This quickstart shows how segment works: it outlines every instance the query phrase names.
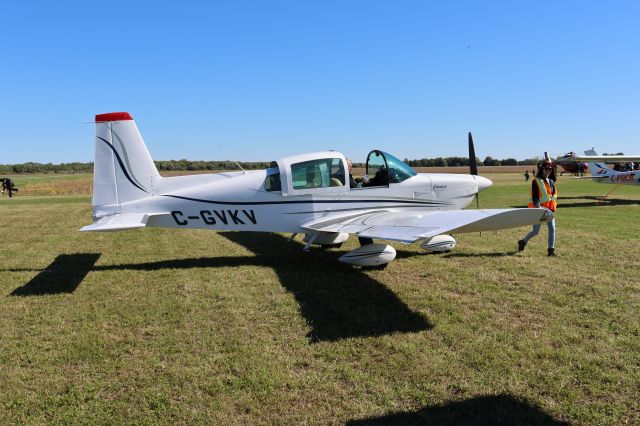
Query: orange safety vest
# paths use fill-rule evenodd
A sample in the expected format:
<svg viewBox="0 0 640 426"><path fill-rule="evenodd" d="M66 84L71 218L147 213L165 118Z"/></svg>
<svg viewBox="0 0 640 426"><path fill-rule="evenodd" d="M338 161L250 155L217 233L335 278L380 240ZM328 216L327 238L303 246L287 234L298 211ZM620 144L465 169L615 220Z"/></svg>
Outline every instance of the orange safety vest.
<svg viewBox="0 0 640 426"><path fill-rule="evenodd" d="M538 194L540 202L540 206L547 208L555 213L557 205L557 186L555 185L552 193L550 186L545 179L540 178L536 178L537 185L538 189ZM529 209L535 207L533 200L533 192L531 194L528 205ZM541 189L544 188L544 191Z"/></svg>

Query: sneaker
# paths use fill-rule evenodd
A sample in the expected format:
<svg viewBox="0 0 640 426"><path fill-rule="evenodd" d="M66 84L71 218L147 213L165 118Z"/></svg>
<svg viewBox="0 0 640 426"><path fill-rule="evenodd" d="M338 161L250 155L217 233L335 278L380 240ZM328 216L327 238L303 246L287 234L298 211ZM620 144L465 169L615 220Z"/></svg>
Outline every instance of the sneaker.
<svg viewBox="0 0 640 426"><path fill-rule="evenodd" d="M553 248L548 248L548 256L556 256L555 251L555 249Z"/></svg>
<svg viewBox="0 0 640 426"><path fill-rule="evenodd" d="M518 251L523 251L527 243L527 242L523 240L519 240L518 243Z"/></svg>

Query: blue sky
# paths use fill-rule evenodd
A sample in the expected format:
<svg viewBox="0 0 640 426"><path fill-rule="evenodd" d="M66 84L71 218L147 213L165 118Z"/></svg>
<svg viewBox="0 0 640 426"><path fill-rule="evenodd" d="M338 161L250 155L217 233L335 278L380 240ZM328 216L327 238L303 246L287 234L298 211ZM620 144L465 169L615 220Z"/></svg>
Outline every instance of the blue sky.
<svg viewBox="0 0 640 426"><path fill-rule="evenodd" d="M450 1L347 1L119 2L28 1L2 2L0 9L0 147L0 163L93 161L94 126L88 123L100 112L127 111L133 115L154 159L269 161L287 155L332 148L360 162L373 147L386 150L401 158L466 156L466 132L473 131L478 157L526 159L547 151L554 155L595 146L599 152L640 153L638 125L640 118L640 2L634 1Z"/></svg>

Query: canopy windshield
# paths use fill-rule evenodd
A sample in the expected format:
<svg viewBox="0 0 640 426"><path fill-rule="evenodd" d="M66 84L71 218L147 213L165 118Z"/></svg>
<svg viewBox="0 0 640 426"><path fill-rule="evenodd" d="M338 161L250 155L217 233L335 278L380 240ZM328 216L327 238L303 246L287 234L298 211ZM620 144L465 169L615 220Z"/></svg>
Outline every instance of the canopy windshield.
<svg viewBox="0 0 640 426"><path fill-rule="evenodd" d="M371 178L372 186L385 185L392 183L399 183L417 174L411 167L396 157L388 153L377 150L373 150L368 154L366 165L366 173Z"/></svg>

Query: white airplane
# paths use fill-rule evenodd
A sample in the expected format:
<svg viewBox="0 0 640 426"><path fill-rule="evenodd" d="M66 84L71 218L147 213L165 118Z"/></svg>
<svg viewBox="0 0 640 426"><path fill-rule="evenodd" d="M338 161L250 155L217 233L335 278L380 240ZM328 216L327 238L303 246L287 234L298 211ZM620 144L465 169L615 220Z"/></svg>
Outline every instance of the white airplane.
<svg viewBox="0 0 640 426"><path fill-rule="evenodd" d="M360 238L361 247L343 255L340 261L361 266L384 266L395 258L395 249L387 244L373 243L373 238L411 243L421 241L425 247L432 238L441 234L485 231L524 226L549 221L554 214L545 208L522 209L460 210L469 205L475 194L493 184L489 179L474 175L416 173L413 169L392 155L379 150L370 151L366 161L366 175L373 176L364 187L351 187L344 154L334 151L318 152L281 158L266 170L233 172L167 177L160 176L130 114L125 111L96 115L93 209L94 224L83 227L80 231L117 231L148 227L275 232L305 233L306 251L311 244L338 246L352 233Z"/></svg>
<svg viewBox="0 0 640 426"><path fill-rule="evenodd" d="M588 162L592 161L603 162L615 163L622 162L635 162L640 161L640 156L636 155L607 155L601 156L597 155L596 151L592 149L585 151L585 156L579 156L575 155L570 157L570 161L581 162Z"/></svg>
<svg viewBox="0 0 640 426"><path fill-rule="evenodd" d="M585 153L585 157L579 157L581 158L592 159L589 163L589 167L591 171L591 176L587 177L595 180L600 183L619 184L631 184L640 185L640 171L625 171L623 172L614 170L607 167L604 161L639 161L640 157L634 156L598 156L594 150L587 150ZM624 158L623 160L619 159Z"/></svg>

